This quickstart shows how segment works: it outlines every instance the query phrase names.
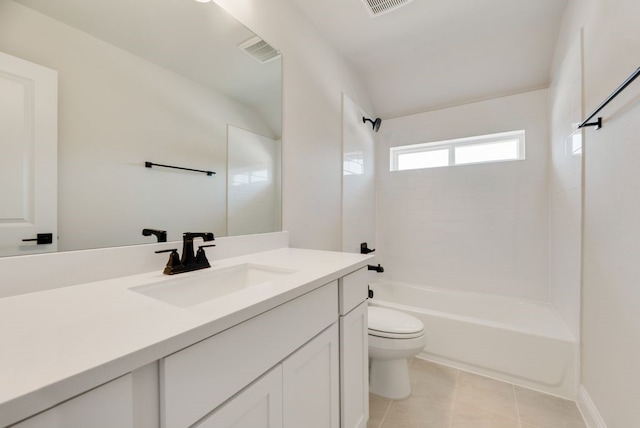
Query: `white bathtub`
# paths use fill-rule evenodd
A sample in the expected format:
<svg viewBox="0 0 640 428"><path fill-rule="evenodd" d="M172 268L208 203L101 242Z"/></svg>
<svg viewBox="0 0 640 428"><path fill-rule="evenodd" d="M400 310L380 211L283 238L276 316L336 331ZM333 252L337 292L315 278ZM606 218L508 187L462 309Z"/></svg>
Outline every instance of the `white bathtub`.
<svg viewBox="0 0 640 428"><path fill-rule="evenodd" d="M398 309L413 315L423 321L427 337L427 345L419 357L570 399L575 399L577 392L577 343L562 320L549 304L540 303L498 296L448 290L402 283L381 281L370 285L375 295L369 304Z"/></svg>

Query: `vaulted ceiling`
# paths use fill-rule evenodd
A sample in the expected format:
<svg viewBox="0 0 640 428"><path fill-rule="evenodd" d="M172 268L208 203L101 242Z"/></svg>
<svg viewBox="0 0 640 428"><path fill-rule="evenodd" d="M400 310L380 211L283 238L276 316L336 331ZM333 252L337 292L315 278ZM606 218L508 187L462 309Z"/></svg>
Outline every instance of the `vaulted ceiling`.
<svg viewBox="0 0 640 428"><path fill-rule="evenodd" d="M314 24L327 41L353 66L365 83L372 101L374 113L384 118L390 118L452 105L540 88L548 86L553 53L567 0L416 0L388 13L372 17L365 7L365 0L292 0Z"/></svg>

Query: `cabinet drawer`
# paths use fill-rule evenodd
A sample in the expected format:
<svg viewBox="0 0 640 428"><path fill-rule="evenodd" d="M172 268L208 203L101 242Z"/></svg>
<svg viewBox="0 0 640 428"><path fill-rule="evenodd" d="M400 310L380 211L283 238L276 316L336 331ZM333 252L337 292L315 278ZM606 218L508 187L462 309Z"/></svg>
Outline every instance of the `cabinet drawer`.
<svg viewBox="0 0 640 428"><path fill-rule="evenodd" d="M364 267L345 276L339 280L339 309L340 315L345 315L354 308L364 301L368 296L368 287L369 273L366 267Z"/></svg>
<svg viewBox="0 0 640 428"><path fill-rule="evenodd" d="M338 285L335 281L253 318L163 359L160 366L161 386L161 420L163 428L183 428L191 425L278 363L315 335L334 322L338 318L337 297Z"/></svg>

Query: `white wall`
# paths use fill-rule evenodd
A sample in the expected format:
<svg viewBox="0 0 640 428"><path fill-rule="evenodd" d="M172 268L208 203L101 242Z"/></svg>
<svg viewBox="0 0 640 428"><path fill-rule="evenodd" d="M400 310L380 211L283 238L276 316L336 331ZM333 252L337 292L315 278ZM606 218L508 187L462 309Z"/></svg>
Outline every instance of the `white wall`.
<svg viewBox="0 0 640 428"><path fill-rule="evenodd" d="M584 175L582 297L581 333L582 339L581 375L583 388L580 402L594 405L583 405L582 409L587 412L587 420L595 427L624 428L638 426L640 419L640 379L638 365L640 358L640 299L638 249L640 238L640 205L638 197L640 189L640 170L637 165L640 154L640 82L635 82L618 98L602 111L604 125L601 130L589 129L584 132ZM579 39L581 26L584 34L583 59L585 113L589 114L602 100L639 66L640 34L637 18L640 14L640 3L635 0L575 0L570 3L558 49L556 76L560 76L572 67L565 60L571 57L571 47ZM568 82L557 93L566 92Z"/></svg>
<svg viewBox="0 0 640 428"><path fill-rule="evenodd" d="M376 198L375 187L375 144L374 133L369 122L363 124L362 117L372 118L345 94L343 100L343 142L342 233L342 251L360 253L360 243L366 242L371 249L376 248L375 223Z"/></svg>
<svg viewBox="0 0 640 428"><path fill-rule="evenodd" d="M271 130L254 110L158 66L13 2L0 2L0 50L59 71L59 182L58 186L59 214L59 250L69 250L153 242L153 237L141 237L141 230L148 227L168 230L170 240L179 238L184 230L208 230L222 236L226 235L226 123L267 134ZM144 161L215 171L215 176L158 168L144 169Z"/></svg>
<svg viewBox="0 0 640 428"><path fill-rule="evenodd" d="M548 231L547 174L549 135L547 89L383 121L378 149L377 219L378 260L385 268L384 278L453 289L496 294L544 301L548 300ZM389 172L389 147L511 131L526 130L526 160L407 171Z"/></svg>
<svg viewBox="0 0 640 428"><path fill-rule="evenodd" d="M283 55L283 228L291 233L291 246L317 249L338 250L342 249L341 230L342 147L341 140L342 105L341 94L346 93L365 110L369 109L369 100L359 78L324 40L302 13L287 0L214 0L269 43L278 48Z"/></svg>

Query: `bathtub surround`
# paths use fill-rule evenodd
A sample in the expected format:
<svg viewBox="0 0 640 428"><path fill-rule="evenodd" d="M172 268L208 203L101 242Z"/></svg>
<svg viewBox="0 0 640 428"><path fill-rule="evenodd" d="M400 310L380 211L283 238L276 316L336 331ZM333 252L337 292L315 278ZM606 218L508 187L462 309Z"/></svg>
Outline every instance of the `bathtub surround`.
<svg viewBox="0 0 640 428"><path fill-rule="evenodd" d="M377 238L379 243L378 260L386 268L382 278L449 289L501 295L543 301L548 300L548 213L547 195L548 135L548 90L539 90L521 94L388 120L380 128L377 152ZM525 129L526 135L526 160L406 171L389 172L389 147L452 139Z"/></svg>
<svg viewBox="0 0 640 428"><path fill-rule="evenodd" d="M562 63L551 89L551 152L549 174L549 280L550 300L558 310L575 337L580 338L580 294L582 242L582 156L583 133L591 131L578 130L575 125L583 119L582 94L581 37L576 37L572 42Z"/></svg>
<svg viewBox="0 0 640 428"><path fill-rule="evenodd" d="M373 305L402 311L420 320L425 326L426 346L419 356L423 358L569 399L576 399L577 343L551 304L485 294L466 292L394 282L377 281L369 284L374 293Z"/></svg>
<svg viewBox="0 0 640 428"><path fill-rule="evenodd" d="M359 253L361 243L367 242L369 248L375 249L376 190L375 185L375 145L374 132L369 123L363 123L362 116L369 116L347 95L343 93L342 120L343 162L342 185L342 251Z"/></svg>

